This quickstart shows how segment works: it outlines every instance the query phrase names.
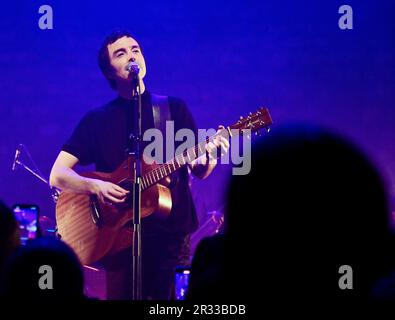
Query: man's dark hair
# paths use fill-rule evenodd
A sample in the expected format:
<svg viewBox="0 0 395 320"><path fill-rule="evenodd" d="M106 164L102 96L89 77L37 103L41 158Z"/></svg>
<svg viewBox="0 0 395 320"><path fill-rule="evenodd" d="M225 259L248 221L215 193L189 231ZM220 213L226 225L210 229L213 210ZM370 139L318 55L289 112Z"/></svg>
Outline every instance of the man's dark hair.
<svg viewBox="0 0 395 320"><path fill-rule="evenodd" d="M110 60L107 46L115 42L119 39L123 37L128 37L133 38L133 37L128 31L120 30L116 30L106 37L102 45L99 50L98 55L98 63L101 70L104 76L105 76L109 83L111 87L115 90L116 88L116 81L108 77L108 75L112 70L112 68L110 64Z"/></svg>

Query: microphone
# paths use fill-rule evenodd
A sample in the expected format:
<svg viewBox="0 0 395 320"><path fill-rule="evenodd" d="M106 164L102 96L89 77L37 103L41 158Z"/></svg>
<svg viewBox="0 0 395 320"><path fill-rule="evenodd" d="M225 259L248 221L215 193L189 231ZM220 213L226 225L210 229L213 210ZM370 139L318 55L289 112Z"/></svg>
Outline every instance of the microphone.
<svg viewBox="0 0 395 320"><path fill-rule="evenodd" d="M138 64L136 62L132 61L133 62L129 62L126 68L126 70L133 74L134 75L138 75L140 68Z"/></svg>
<svg viewBox="0 0 395 320"><path fill-rule="evenodd" d="M12 166L12 171L15 171L17 162L18 162L21 151L20 150L20 145L19 145L16 150L14 160Z"/></svg>

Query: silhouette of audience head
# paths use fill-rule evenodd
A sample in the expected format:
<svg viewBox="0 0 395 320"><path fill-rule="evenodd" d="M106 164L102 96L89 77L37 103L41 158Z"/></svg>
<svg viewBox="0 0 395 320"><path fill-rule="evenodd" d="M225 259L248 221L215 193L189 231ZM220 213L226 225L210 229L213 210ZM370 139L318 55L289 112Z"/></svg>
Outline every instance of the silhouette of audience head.
<svg viewBox="0 0 395 320"><path fill-rule="evenodd" d="M83 292L83 274L81 265L77 257L70 247L63 242L57 239L48 237L44 237L31 240L25 246L18 249L10 258L6 265L3 294L7 298L13 298L40 299L44 300L51 299L81 299L84 297Z"/></svg>
<svg viewBox="0 0 395 320"><path fill-rule="evenodd" d="M395 266L393 248L394 244L385 185L378 171L359 149L343 138L326 130L311 126L296 125L276 128L253 146L251 156L251 173L245 176L233 176L229 187L226 226L229 243L225 252L225 265L231 275L237 274L237 280L232 277L231 293L247 297L252 284L262 285L261 290L270 290L273 297L296 299L323 299L327 297L343 299L360 298L371 298L373 283L381 277L389 274ZM343 278L342 266L347 266L349 279ZM250 275L243 271L249 269ZM344 289L344 284L348 285L348 289ZM238 254L241 259L235 259Z"/></svg>
<svg viewBox="0 0 395 320"><path fill-rule="evenodd" d="M211 300L244 301L265 296L267 301L324 301L364 299L373 298L373 288L375 283L395 270L395 265L393 249L394 244L385 185L378 171L359 149L342 137L317 127L304 125L293 125L274 128L271 132L255 142L251 150L251 171L248 175L232 176L227 196L227 209L225 219L225 236L204 240L198 247L192 264L190 298Z"/></svg>
<svg viewBox="0 0 395 320"><path fill-rule="evenodd" d="M0 201L0 270L5 260L11 253L14 250L20 245L19 230L17 221L12 211L4 203Z"/></svg>

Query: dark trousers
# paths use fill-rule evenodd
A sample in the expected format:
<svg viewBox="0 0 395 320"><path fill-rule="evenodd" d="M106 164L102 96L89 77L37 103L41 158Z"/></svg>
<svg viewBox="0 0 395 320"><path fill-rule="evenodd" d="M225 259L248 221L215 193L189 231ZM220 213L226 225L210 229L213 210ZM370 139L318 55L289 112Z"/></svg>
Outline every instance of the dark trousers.
<svg viewBox="0 0 395 320"><path fill-rule="evenodd" d="M177 266L187 266L190 264L189 247L190 236L180 237L161 237L147 236L142 238L142 294L144 300L171 300L174 280L174 271ZM106 259L103 264L106 270L107 282L107 300L131 300L132 277L132 250L131 248Z"/></svg>

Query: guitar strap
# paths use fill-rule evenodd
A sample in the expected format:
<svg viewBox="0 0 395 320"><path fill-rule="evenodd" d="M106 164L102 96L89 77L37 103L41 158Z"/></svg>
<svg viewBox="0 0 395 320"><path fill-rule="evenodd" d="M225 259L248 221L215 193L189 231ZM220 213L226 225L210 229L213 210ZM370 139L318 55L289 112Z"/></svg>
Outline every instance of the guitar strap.
<svg viewBox="0 0 395 320"><path fill-rule="evenodd" d="M164 96L153 94L152 93L151 98L153 111L154 123L155 128L160 130L163 134L165 137L166 131L166 121L170 121L171 119L170 109L169 105L168 96Z"/></svg>
<svg viewBox="0 0 395 320"><path fill-rule="evenodd" d="M168 96L163 96L155 94L151 94L151 99L153 112L154 124L155 128L161 131L163 135L164 139L166 139L166 121L170 121L171 119L170 107L169 105ZM166 155L166 140L164 140L163 151L164 161L168 160L165 155Z"/></svg>

